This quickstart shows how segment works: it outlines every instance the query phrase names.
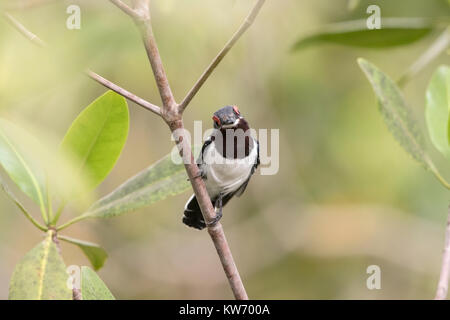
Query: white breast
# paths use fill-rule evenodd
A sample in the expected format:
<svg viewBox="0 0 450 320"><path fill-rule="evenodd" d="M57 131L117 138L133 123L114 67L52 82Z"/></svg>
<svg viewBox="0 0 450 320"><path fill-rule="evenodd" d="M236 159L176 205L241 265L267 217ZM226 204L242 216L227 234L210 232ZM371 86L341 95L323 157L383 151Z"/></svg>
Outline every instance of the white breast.
<svg viewBox="0 0 450 320"><path fill-rule="evenodd" d="M240 159L226 159L217 151L213 141L205 150L203 156L203 161L205 165L202 168L206 174L206 178L205 182L207 190L211 198L215 197L220 193L227 194L235 191L247 180L256 161L257 157L257 142L254 141L253 147L248 157Z"/></svg>

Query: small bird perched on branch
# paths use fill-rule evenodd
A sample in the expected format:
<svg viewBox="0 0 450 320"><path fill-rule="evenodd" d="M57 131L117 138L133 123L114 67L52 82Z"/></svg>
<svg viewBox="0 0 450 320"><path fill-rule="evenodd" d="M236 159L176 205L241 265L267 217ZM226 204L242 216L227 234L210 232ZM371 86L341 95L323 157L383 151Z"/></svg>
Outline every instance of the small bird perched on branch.
<svg viewBox="0 0 450 320"><path fill-rule="evenodd" d="M239 109L235 106L225 106L214 113L212 118L214 122L214 132L204 143L202 147L201 153L197 162L200 172L199 176L194 178L203 178L213 206L215 207L216 217L210 224L214 224L222 218L222 207L226 205L233 196L240 196L245 190L251 177L259 164L259 144L257 140L251 137L249 124L240 113ZM207 226L205 222L195 195L192 195L186 204L184 211L183 223L191 227L196 228L201 230Z"/></svg>

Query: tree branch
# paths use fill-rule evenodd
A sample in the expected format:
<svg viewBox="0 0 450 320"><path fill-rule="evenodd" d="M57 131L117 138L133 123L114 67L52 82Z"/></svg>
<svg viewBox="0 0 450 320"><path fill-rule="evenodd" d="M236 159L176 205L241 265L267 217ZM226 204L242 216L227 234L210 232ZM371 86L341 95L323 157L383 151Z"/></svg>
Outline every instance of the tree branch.
<svg viewBox="0 0 450 320"><path fill-rule="evenodd" d="M101 84L107 88L114 91L119 94L140 106L158 115L160 115L161 112L159 107L132 93L117 85L94 72L88 69L85 72L87 76ZM47 44L36 35L30 31L23 25L11 15L7 13L3 13L4 18L17 30L29 40L35 44L41 47L45 47Z"/></svg>
<svg viewBox="0 0 450 320"><path fill-rule="evenodd" d="M445 234L445 243L443 253L442 263L439 281L437 290L435 300L441 300L446 299L448 290L449 277L450 269L450 206L449 209Z"/></svg>
<svg viewBox="0 0 450 320"><path fill-rule="evenodd" d="M136 24L138 25L147 54L161 98L163 105L163 112L165 120L168 121L178 120L182 118L177 111L177 105L171 90L167 76L164 69L163 65L152 29L150 18L143 21L136 20Z"/></svg>
<svg viewBox="0 0 450 320"><path fill-rule="evenodd" d="M45 44L38 36L31 32L26 28L18 21L16 19L6 12L4 12L3 15L6 20L17 30L28 39L35 44L41 47L45 47Z"/></svg>
<svg viewBox="0 0 450 320"><path fill-rule="evenodd" d="M119 86L106 79L92 71L88 69L86 73L90 78L96 81L107 88L112 90L121 95L129 100L134 102L138 105L158 115L161 115L161 111L159 107L141 98Z"/></svg>
<svg viewBox="0 0 450 320"><path fill-rule="evenodd" d="M186 96L180 104L180 112L183 112L184 110L200 89L202 86L225 56L239 39L252 24L264 3L266 0L258 0L258 1L253 8L250 13L232 37L226 44L223 48L206 69Z"/></svg>
<svg viewBox="0 0 450 320"><path fill-rule="evenodd" d="M448 48L450 44L450 27L447 27L444 31L426 51L413 63L399 79L397 82L400 87L404 87L406 83L438 56Z"/></svg>

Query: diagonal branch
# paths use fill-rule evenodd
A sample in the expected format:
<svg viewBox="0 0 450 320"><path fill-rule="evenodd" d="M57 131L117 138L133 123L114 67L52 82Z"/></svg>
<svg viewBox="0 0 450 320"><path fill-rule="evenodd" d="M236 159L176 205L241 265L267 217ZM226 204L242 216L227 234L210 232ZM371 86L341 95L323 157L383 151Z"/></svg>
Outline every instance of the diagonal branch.
<svg viewBox="0 0 450 320"><path fill-rule="evenodd" d="M446 299L448 290L449 277L450 269L450 206L449 209L447 221L445 232L445 244L443 252L442 264L438 286L435 298L435 300L442 300Z"/></svg>
<svg viewBox="0 0 450 320"><path fill-rule="evenodd" d="M258 0L258 1L253 8L250 13L232 37L226 44L203 73L192 88L188 93L179 106L180 112L183 112L188 105L214 70L234 45L250 26L251 26L265 1L266 0Z"/></svg>
<svg viewBox="0 0 450 320"><path fill-rule="evenodd" d="M107 88L112 90L140 106L158 115L161 115L161 111L159 107L141 98L119 86L106 79L92 71L88 69L86 73L90 78L96 81Z"/></svg>
<svg viewBox="0 0 450 320"><path fill-rule="evenodd" d="M161 113L160 108L157 106L134 94L117 85L92 71L88 69L85 73L87 76L101 84L107 88L114 91L140 106L158 115L162 114ZM11 15L7 13L3 13L3 15L8 22L17 30L28 39L35 44L41 47L45 47L47 44L36 35L30 31L23 25Z"/></svg>
<svg viewBox="0 0 450 320"><path fill-rule="evenodd" d="M3 15L6 20L17 30L24 36L32 42L37 45L41 47L45 47L45 44L38 36L31 32L18 21L8 13L4 12Z"/></svg>
<svg viewBox="0 0 450 320"><path fill-rule="evenodd" d="M142 21L136 20L136 23L139 27L147 54L161 98L163 105L163 113L166 115L165 120L168 121L178 119L177 105L171 90L167 76L164 69L163 65L156 42L153 32L150 20L150 16L148 19Z"/></svg>
<svg viewBox="0 0 450 320"><path fill-rule="evenodd" d="M178 119L180 119L177 114L177 105L170 87L168 79L165 71L163 65L157 44L153 32L149 8L150 0L133 0L134 11L139 12L139 16L134 18L134 21L138 27L142 37L142 39L154 76L163 104L163 109L164 119L167 121Z"/></svg>
<svg viewBox="0 0 450 320"><path fill-rule="evenodd" d="M414 75L415 75L419 72L449 47L450 43L450 27L447 27L442 33L434 42L402 75L397 82L400 87L404 87L408 81L412 79Z"/></svg>

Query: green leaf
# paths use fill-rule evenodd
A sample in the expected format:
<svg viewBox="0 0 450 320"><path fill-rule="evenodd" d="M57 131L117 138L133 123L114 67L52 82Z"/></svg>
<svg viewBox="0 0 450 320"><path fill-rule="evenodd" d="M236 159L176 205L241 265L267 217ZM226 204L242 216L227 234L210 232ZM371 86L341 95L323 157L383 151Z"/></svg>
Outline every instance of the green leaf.
<svg viewBox="0 0 450 320"><path fill-rule="evenodd" d="M325 26L320 30L308 36L302 38L295 43L293 50L299 50L314 45L324 43L330 43L356 47L373 48L385 48L399 46L409 44L419 40L427 35L433 30L434 26L429 20L418 18L383 18L381 21L381 29L368 29L366 19L342 22Z"/></svg>
<svg viewBox="0 0 450 320"><path fill-rule="evenodd" d="M424 138L413 116L412 112L406 103L399 89L395 83L379 69L364 59L360 58L358 62L360 66L366 75L372 86L379 103L379 109L389 129L394 137L409 154L426 168L433 170L434 167L425 151L424 142Z"/></svg>
<svg viewBox="0 0 450 320"><path fill-rule="evenodd" d="M129 114L126 99L112 91L108 91L91 104L75 119L64 138L61 147L62 152L73 156L78 161L80 172L89 178L90 187L94 188L103 181L112 169L118 159L126 141L128 135L129 125Z"/></svg>
<svg viewBox="0 0 450 320"><path fill-rule="evenodd" d="M93 270L85 266L81 267L81 292L83 300L115 300L113 295L104 283Z"/></svg>
<svg viewBox="0 0 450 320"><path fill-rule="evenodd" d="M175 164L169 155L159 161L128 180L114 191L93 204L89 210L82 216L87 217L97 217L106 218L115 216L136 210L144 207L170 196L176 195L185 191L190 188L190 182L187 181L187 175L182 164Z"/></svg>
<svg viewBox="0 0 450 320"><path fill-rule="evenodd" d="M76 245L82 250L89 260L96 271L102 268L108 256L107 252L101 247L97 244L65 236L59 235L58 234L58 238L69 243Z"/></svg>
<svg viewBox="0 0 450 320"><path fill-rule="evenodd" d="M46 205L47 197L45 185L45 171L28 146L32 145L35 147L40 144L34 137L30 135L21 128L6 120L0 118L0 163L8 174L10 178L14 181L21 190L38 204L43 214L46 212Z"/></svg>
<svg viewBox="0 0 450 320"><path fill-rule="evenodd" d="M49 231L44 241L39 244L25 255L16 266L10 284L9 295L9 299L14 300L50 300L48 299L68 300L72 299L72 293L67 284L69 278L63 260L59 254L56 246L52 240L53 231Z"/></svg>
<svg viewBox="0 0 450 320"><path fill-rule="evenodd" d="M427 89L426 96L426 106L425 113L427 125L431 140L435 147L446 157L450 159L450 153L449 136L450 132L449 128L450 92L450 68L447 66L440 66L433 75Z"/></svg>

